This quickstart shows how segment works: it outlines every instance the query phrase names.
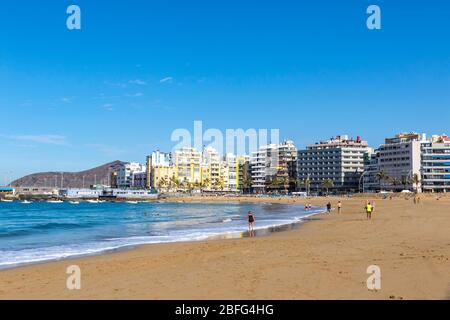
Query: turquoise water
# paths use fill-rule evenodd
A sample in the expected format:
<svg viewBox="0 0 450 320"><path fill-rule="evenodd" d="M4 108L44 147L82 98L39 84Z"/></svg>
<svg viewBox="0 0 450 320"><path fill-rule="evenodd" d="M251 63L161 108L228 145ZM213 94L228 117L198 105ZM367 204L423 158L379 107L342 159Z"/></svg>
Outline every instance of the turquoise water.
<svg viewBox="0 0 450 320"><path fill-rule="evenodd" d="M306 212L301 205L262 204L206 203L141 203L137 204L121 203L106 203L92 204L84 202L74 205L66 202L58 204L39 202L29 204L0 202L0 268L8 268L21 265L80 256L97 254L134 245L167 242L200 240L219 235L239 234L247 230L246 213L250 210L254 211L256 219L256 228L265 228L299 222L303 217L322 211L320 207Z"/></svg>

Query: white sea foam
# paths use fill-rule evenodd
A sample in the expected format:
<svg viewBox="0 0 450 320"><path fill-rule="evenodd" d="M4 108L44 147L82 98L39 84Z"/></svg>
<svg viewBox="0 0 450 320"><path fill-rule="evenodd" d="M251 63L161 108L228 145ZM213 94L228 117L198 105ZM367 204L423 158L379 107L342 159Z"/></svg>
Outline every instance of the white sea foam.
<svg viewBox="0 0 450 320"><path fill-rule="evenodd" d="M203 240L218 236L235 237L241 236L243 232L247 231L247 226L245 222L245 217L229 213L227 217L222 219L220 223L211 224L210 220L206 223L202 224L200 219L198 225L190 223L181 224L183 229L168 230L150 235L141 235L121 237L105 237L96 241L89 241L81 243L47 246L41 246L34 248L27 248L16 250L10 250L0 249L0 269L9 268L23 265L91 255L95 255L111 251L139 245L148 244ZM315 208L306 214L302 215L291 214L278 218L274 215L267 219L257 219L255 225L255 229L258 230L281 226L299 222L305 218L324 211L319 208ZM177 225L178 221L172 221L173 225ZM161 223L166 227L171 223ZM238 217L243 218L233 220Z"/></svg>

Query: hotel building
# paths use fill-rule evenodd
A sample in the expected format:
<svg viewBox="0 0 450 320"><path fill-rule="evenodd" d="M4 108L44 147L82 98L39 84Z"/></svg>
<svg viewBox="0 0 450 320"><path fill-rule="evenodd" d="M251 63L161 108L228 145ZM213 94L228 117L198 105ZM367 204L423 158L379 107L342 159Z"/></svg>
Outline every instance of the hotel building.
<svg viewBox="0 0 450 320"><path fill-rule="evenodd" d="M323 184L328 179L332 181L334 185L333 189L341 192L352 191L357 191L359 188L359 182L364 169L364 156L370 149L367 142L360 139L360 136L355 140L349 139L347 135L342 135L335 138L310 145L304 150L298 151L297 172L297 178L302 181L310 180L310 189L319 191L324 189Z"/></svg>

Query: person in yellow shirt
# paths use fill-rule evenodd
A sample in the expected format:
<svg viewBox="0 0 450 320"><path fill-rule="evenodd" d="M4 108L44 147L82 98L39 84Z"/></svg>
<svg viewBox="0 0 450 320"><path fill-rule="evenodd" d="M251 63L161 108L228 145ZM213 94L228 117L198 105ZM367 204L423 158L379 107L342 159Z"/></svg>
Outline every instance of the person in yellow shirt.
<svg viewBox="0 0 450 320"><path fill-rule="evenodd" d="M369 201L365 207L366 212L367 216L367 219L370 220L371 220L371 216L374 209L373 204L372 206L371 202L370 203Z"/></svg>

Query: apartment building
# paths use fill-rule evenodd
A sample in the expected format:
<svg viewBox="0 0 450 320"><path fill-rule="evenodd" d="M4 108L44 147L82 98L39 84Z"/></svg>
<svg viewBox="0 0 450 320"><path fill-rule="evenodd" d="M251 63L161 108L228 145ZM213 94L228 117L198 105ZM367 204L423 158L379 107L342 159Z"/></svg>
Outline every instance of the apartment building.
<svg viewBox="0 0 450 320"><path fill-rule="evenodd" d="M124 163L123 165L119 166L117 170L115 171L117 172L116 179L117 186L120 188L129 188L133 187L135 183L134 178L135 180L135 175L139 173L145 173L146 171L146 166L139 163L136 163L133 162L129 163Z"/></svg>
<svg viewBox="0 0 450 320"><path fill-rule="evenodd" d="M276 172L272 164L275 163L275 159L270 159L273 157L278 159L276 150L277 150L276 144L270 144L262 147L258 150L252 153L250 160L251 166L252 188L255 193L265 193L268 181L268 177Z"/></svg>
<svg viewBox="0 0 450 320"><path fill-rule="evenodd" d="M237 191L241 191L242 192L250 189L251 187L251 174L250 157L247 155L236 156L236 185Z"/></svg>
<svg viewBox="0 0 450 320"><path fill-rule="evenodd" d="M380 185L378 177L379 167L379 152L380 151L376 150L373 152L370 151L365 154L364 159L364 170L363 179L360 186L360 191L365 192L375 192L380 190Z"/></svg>
<svg viewBox="0 0 450 320"><path fill-rule="evenodd" d="M262 147L257 151L253 152L250 161L251 166L252 188L256 193L273 192L288 192L291 188L291 182L295 180L296 172L297 150L293 142L294 141L287 140L280 144L271 144Z"/></svg>
<svg viewBox="0 0 450 320"><path fill-rule="evenodd" d="M159 149L151 153L153 154L147 156L146 169L146 176L147 174L146 183L148 188L158 188L159 181L164 181L165 178L169 179L173 176L171 168L172 166L172 153L162 152Z"/></svg>
<svg viewBox="0 0 450 320"><path fill-rule="evenodd" d="M147 187L147 170L139 172L134 172L133 174L132 183L132 187L135 188L142 189L146 189Z"/></svg>
<svg viewBox="0 0 450 320"><path fill-rule="evenodd" d="M378 182L382 190L388 190L397 191L405 189L412 190L415 188L411 180L414 175L421 176L421 144L426 141L426 136L413 132L411 133L401 133L392 138L385 139L385 143L380 146L378 150L378 162L379 172L381 172L385 178Z"/></svg>
<svg viewBox="0 0 450 320"><path fill-rule="evenodd" d="M238 179L238 174L239 170L237 160L237 156L233 154L229 153L227 154L226 154L224 158L224 162L223 166L228 168L227 173L227 181L226 186L227 190L233 191L237 191L239 182Z"/></svg>
<svg viewBox="0 0 450 320"><path fill-rule="evenodd" d="M217 150L210 146L203 148L202 159L202 167L208 168L209 176L206 184L206 188L213 189L217 190L222 188L223 182L221 178L221 161L220 156Z"/></svg>
<svg viewBox="0 0 450 320"><path fill-rule="evenodd" d="M326 188L324 183L327 179L333 181L333 189L340 192L355 191L359 190L359 182L364 169L364 155L370 150L367 141L363 141L359 136L356 140L350 139L346 134L310 145L304 150L298 151L297 172L298 181L310 181L310 191L322 191Z"/></svg>
<svg viewBox="0 0 450 320"><path fill-rule="evenodd" d="M178 187L178 183L176 177L175 166L168 166L158 165L151 168L151 187L158 189L170 189Z"/></svg>
<svg viewBox="0 0 450 320"><path fill-rule="evenodd" d="M251 172L249 172L249 165L250 157L243 155L237 156L233 154L228 153L224 158L222 165L225 169L222 169L222 178L224 181L225 189L229 191L239 192L243 191L245 182L250 175L251 177Z"/></svg>
<svg viewBox="0 0 450 320"><path fill-rule="evenodd" d="M191 186L191 187L195 185L199 186L201 183L201 176L202 154L194 148L186 148L186 147L174 151L172 156L176 179L179 181L181 186L185 188Z"/></svg>
<svg viewBox="0 0 450 320"><path fill-rule="evenodd" d="M450 138L446 135L439 136L433 136L430 140L426 141L421 144L421 151L422 155L421 162L421 182L418 188L419 188L421 184L421 189L426 192L445 192L450 191Z"/></svg>
<svg viewBox="0 0 450 320"><path fill-rule="evenodd" d="M219 190L228 191L235 191L234 189L230 189L230 180L230 176L231 174L229 164L227 161L224 160L220 162L220 175L219 186Z"/></svg>
<svg viewBox="0 0 450 320"><path fill-rule="evenodd" d="M298 151L293 141L287 140L282 143L278 145L278 163L276 175L269 186L269 188L274 189L280 191L295 191L296 185L297 171L297 167Z"/></svg>

